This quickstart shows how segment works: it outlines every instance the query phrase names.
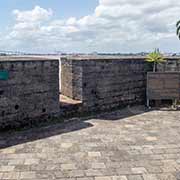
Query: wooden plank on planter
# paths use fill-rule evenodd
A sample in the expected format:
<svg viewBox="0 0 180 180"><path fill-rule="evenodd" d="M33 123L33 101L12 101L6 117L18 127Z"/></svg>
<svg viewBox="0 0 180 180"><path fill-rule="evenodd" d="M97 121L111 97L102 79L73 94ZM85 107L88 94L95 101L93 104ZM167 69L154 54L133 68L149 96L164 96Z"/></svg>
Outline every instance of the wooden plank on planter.
<svg viewBox="0 0 180 180"><path fill-rule="evenodd" d="M172 99L180 99L180 72L149 72L147 75L147 98L150 99L155 100Z"/></svg>

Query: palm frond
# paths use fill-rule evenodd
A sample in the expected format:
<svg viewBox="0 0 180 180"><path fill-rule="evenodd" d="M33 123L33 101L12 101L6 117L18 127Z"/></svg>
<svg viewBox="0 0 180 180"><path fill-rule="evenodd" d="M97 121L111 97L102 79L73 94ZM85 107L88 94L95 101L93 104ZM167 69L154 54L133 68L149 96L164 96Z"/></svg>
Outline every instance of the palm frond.
<svg viewBox="0 0 180 180"><path fill-rule="evenodd" d="M155 51L147 55L146 60L147 62L151 62L152 64L152 62L159 63L166 61L165 60L161 54L159 52Z"/></svg>
<svg viewBox="0 0 180 180"><path fill-rule="evenodd" d="M176 23L177 31L176 29L176 34L180 40L180 20Z"/></svg>
<svg viewBox="0 0 180 180"><path fill-rule="evenodd" d="M178 37L180 33L180 26L178 26L177 29L176 33L177 35Z"/></svg>
<svg viewBox="0 0 180 180"><path fill-rule="evenodd" d="M176 27L178 27L180 24L180 20L176 23Z"/></svg>

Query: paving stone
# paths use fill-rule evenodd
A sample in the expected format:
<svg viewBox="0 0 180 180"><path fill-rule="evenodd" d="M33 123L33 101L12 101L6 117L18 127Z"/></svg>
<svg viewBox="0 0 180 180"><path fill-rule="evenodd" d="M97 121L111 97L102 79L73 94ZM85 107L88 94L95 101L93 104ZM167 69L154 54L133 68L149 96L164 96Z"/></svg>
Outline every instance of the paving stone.
<svg viewBox="0 0 180 180"><path fill-rule="evenodd" d="M170 172L175 172L176 170L176 168L174 166L170 165L163 165L165 166L161 167L163 172L167 173Z"/></svg>
<svg viewBox="0 0 180 180"><path fill-rule="evenodd" d="M93 169L89 169L85 171L86 176L91 176L89 177L94 176L103 176L103 173L101 171Z"/></svg>
<svg viewBox="0 0 180 180"><path fill-rule="evenodd" d="M147 171L151 174L156 173L162 173L163 171L162 172L162 167L156 166L148 166L150 167L146 167Z"/></svg>
<svg viewBox="0 0 180 180"><path fill-rule="evenodd" d="M11 159L8 161L8 165L20 165L24 164L25 160L23 159Z"/></svg>
<svg viewBox="0 0 180 180"><path fill-rule="evenodd" d="M0 166L0 172L4 172L13 171L15 167L16 166Z"/></svg>
<svg viewBox="0 0 180 180"><path fill-rule="evenodd" d="M55 172L53 171L36 171L36 179L55 179L56 175L55 177ZM62 176L63 178L65 177L63 176Z"/></svg>
<svg viewBox="0 0 180 180"><path fill-rule="evenodd" d="M10 179L8 180L15 179L13 180L19 179L20 173L18 172L5 172L7 173L3 173L3 178L1 179Z"/></svg>
<svg viewBox="0 0 180 180"><path fill-rule="evenodd" d="M95 180L112 180L112 178L107 176L104 176L100 177L95 177Z"/></svg>
<svg viewBox="0 0 180 180"><path fill-rule="evenodd" d="M58 164L49 164L47 165L45 166L47 167L42 167L43 169L40 168L39 170L44 170L42 169L49 171L55 170L59 170L60 169L60 165ZM39 166L38 165L38 167L39 167Z"/></svg>
<svg viewBox="0 0 180 180"><path fill-rule="evenodd" d="M163 154L164 159L176 159L177 158L177 154Z"/></svg>
<svg viewBox="0 0 180 180"><path fill-rule="evenodd" d="M59 171L54 171L54 175L56 179L61 178L65 177L64 176L64 175L63 171L57 170Z"/></svg>
<svg viewBox="0 0 180 180"><path fill-rule="evenodd" d="M14 154L16 150L15 148L9 148L2 150L2 152L0 153L5 154Z"/></svg>
<svg viewBox="0 0 180 180"><path fill-rule="evenodd" d="M164 154L165 152L165 150L163 149L153 149L153 151L152 149L153 153L158 154Z"/></svg>
<svg viewBox="0 0 180 180"><path fill-rule="evenodd" d="M160 160L159 159L157 160L153 160L149 162L150 165L155 166L163 166L164 163Z"/></svg>
<svg viewBox="0 0 180 180"><path fill-rule="evenodd" d="M62 143L61 146L63 148L68 148L72 147L72 143Z"/></svg>
<svg viewBox="0 0 180 180"><path fill-rule="evenodd" d="M147 139L145 140L150 141L157 141L157 137L152 137L150 136L145 138Z"/></svg>
<svg viewBox="0 0 180 180"><path fill-rule="evenodd" d="M64 178L62 179L55 179L58 180L78 180L75 178ZM46 179L41 179L44 180ZM50 178L49 180L51 180Z"/></svg>
<svg viewBox="0 0 180 180"><path fill-rule="evenodd" d="M102 169L106 168L104 163L93 163L92 166L93 169Z"/></svg>
<svg viewBox="0 0 180 180"><path fill-rule="evenodd" d="M32 165L39 164L39 159L26 159L24 164L27 165Z"/></svg>
<svg viewBox="0 0 180 180"><path fill-rule="evenodd" d="M91 157L100 157L101 155L101 153L99 152L88 152L88 156Z"/></svg>
<svg viewBox="0 0 180 180"><path fill-rule="evenodd" d="M78 178L79 177L85 177L85 172L82 170L69 170L71 171L67 171L63 173L65 177L73 177L74 179L74 177Z"/></svg>
<svg viewBox="0 0 180 180"><path fill-rule="evenodd" d="M76 164L62 164L61 167L62 170L70 170L77 169L75 165Z"/></svg>
<svg viewBox="0 0 180 180"><path fill-rule="evenodd" d="M0 173L0 179L2 179L3 175L3 173Z"/></svg>
<svg viewBox="0 0 180 180"><path fill-rule="evenodd" d="M67 123L65 127L57 125L32 129L8 133L0 133L0 138L1 146L6 148L0 150L0 179L12 179L17 177L19 172L19 179L44 180L52 179L63 180L94 180L98 178L104 178L112 180L172 180L179 179L180 163L180 136L178 136L180 131L180 124L179 119L180 115L180 111L150 111L134 116L126 110L116 110L118 111L105 113L87 121L71 123ZM87 129L87 123L94 126Z"/></svg>
<svg viewBox="0 0 180 180"><path fill-rule="evenodd" d="M180 149L178 148L167 148L169 149L165 149L165 153L174 154L175 152L175 154L180 152Z"/></svg>
<svg viewBox="0 0 180 180"><path fill-rule="evenodd" d="M129 168L117 168L116 171L118 175L128 175L133 174L131 169Z"/></svg>
<svg viewBox="0 0 180 180"><path fill-rule="evenodd" d="M152 150L150 149L143 149L139 150L140 152L140 154L153 154Z"/></svg>
<svg viewBox="0 0 180 180"><path fill-rule="evenodd" d="M173 174L167 173L163 173L165 174L158 174L157 176L158 180L177 180L175 176Z"/></svg>
<svg viewBox="0 0 180 180"><path fill-rule="evenodd" d="M178 172L176 172L175 175L176 179L179 180L180 180L180 171Z"/></svg>
<svg viewBox="0 0 180 180"><path fill-rule="evenodd" d="M106 167L109 168L119 168L123 166L124 167L126 167L126 165L123 161L123 164L122 164L118 162L108 162L107 164L106 162ZM129 163L128 162L128 164L129 164Z"/></svg>
<svg viewBox="0 0 180 180"><path fill-rule="evenodd" d="M154 155L150 155L150 158L153 160L163 160L164 158L163 154L152 154Z"/></svg>
<svg viewBox="0 0 180 180"><path fill-rule="evenodd" d="M127 180L127 177L125 176L112 176L112 180Z"/></svg>
<svg viewBox="0 0 180 180"><path fill-rule="evenodd" d="M144 174L142 175L144 180L158 180L156 175L152 174Z"/></svg>
<svg viewBox="0 0 180 180"><path fill-rule="evenodd" d="M135 167L137 168L132 168L132 173L135 174L146 174L147 172L147 170L143 167Z"/></svg>
<svg viewBox="0 0 180 180"><path fill-rule="evenodd" d="M143 180L143 177L140 175L130 175L129 177L128 175L128 180Z"/></svg>
<svg viewBox="0 0 180 180"><path fill-rule="evenodd" d="M81 178L77 178L77 180L94 180L94 178L92 177L85 177Z"/></svg>
<svg viewBox="0 0 180 180"><path fill-rule="evenodd" d="M20 179L36 179L36 173L34 172L21 172L20 175Z"/></svg>
<svg viewBox="0 0 180 180"><path fill-rule="evenodd" d="M0 166L5 166L9 165L8 162L8 160L0 160Z"/></svg>
<svg viewBox="0 0 180 180"><path fill-rule="evenodd" d="M31 167L30 165L26 165L22 164L24 165L16 165L14 169L15 169L15 171L23 172L30 171Z"/></svg>

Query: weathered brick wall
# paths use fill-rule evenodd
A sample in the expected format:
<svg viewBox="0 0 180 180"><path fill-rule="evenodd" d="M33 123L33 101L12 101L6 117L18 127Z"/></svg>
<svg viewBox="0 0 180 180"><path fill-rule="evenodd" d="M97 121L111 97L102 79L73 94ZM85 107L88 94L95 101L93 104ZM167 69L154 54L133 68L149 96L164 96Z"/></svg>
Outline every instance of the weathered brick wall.
<svg viewBox="0 0 180 180"><path fill-rule="evenodd" d="M79 61L67 60L66 58L62 58L61 61L61 93L66 96L76 100L82 100L82 66L80 62Z"/></svg>
<svg viewBox="0 0 180 180"><path fill-rule="evenodd" d="M164 63L158 64L157 68L159 72L162 72L167 71L165 72L169 71L173 72L174 71L180 71L180 58L167 58L167 59Z"/></svg>
<svg viewBox="0 0 180 180"><path fill-rule="evenodd" d="M109 59L105 60L99 59L101 60L89 60L83 62L83 103L84 107L88 110L101 110L114 108L120 106L122 107L127 105L139 103L143 103L145 100L146 85L146 81L145 62L139 59L138 60L134 59L133 60L129 59L115 59L113 60Z"/></svg>
<svg viewBox="0 0 180 180"><path fill-rule="evenodd" d="M145 102L146 86L146 72L145 63L143 59L130 58L125 59L119 58L104 58L106 59L100 58L91 59L83 58L71 58L67 59L62 59L62 94L66 95L73 98L79 93L83 102L83 106L85 110L89 111L94 110L100 110L109 109L120 106L125 106L129 104L140 103ZM67 78L70 77L70 80Z"/></svg>
<svg viewBox="0 0 180 180"><path fill-rule="evenodd" d="M160 72L152 73L154 72L149 72L147 75L147 95L148 99L158 100L163 99L179 99L180 97L180 72Z"/></svg>
<svg viewBox="0 0 180 180"><path fill-rule="evenodd" d="M0 73L3 71L7 71L9 75L7 80L0 79L0 128L3 128L7 126L17 126L28 123L29 120L35 119L35 121L43 120L43 117L51 116L59 112L59 64L58 60L23 60L19 61L17 60L13 61L9 60L3 60L1 57L0 64Z"/></svg>
<svg viewBox="0 0 180 180"><path fill-rule="evenodd" d="M146 85L147 71L151 71L150 67L145 61L145 57L93 57L72 57L68 58L62 58L62 94L74 99L83 101L83 106L85 110L99 110L108 109L120 106L125 106L130 104L143 103L146 97ZM158 71L180 71L180 62L179 58L165 58L168 60L163 64L158 64Z"/></svg>
<svg viewBox="0 0 180 180"><path fill-rule="evenodd" d="M66 61L63 59L61 59L61 94L62 94L69 97L73 99L73 93L72 78L73 74L72 73L72 61L68 60L70 61Z"/></svg>

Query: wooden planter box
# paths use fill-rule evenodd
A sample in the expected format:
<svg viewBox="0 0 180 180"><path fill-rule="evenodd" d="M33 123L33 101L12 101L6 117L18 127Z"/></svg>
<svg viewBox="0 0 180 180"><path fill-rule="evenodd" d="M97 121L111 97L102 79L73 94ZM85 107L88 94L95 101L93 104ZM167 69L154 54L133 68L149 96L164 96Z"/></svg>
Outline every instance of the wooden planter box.
<svg viewBox="0 0 180 180"><path fill-rule="evenodd" d="M149 72L147 75L147 106L149 106L149 100L179 100L180 98L180 72Z"/></svg>

